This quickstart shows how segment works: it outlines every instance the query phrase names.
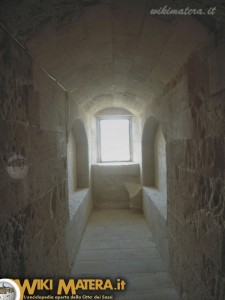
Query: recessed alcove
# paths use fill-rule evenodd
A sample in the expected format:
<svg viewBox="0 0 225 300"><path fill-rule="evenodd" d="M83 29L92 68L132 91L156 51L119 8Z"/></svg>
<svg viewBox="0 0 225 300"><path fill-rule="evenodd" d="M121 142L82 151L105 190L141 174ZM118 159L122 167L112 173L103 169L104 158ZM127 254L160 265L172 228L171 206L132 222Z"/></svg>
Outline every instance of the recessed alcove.
<svg viewBox="0 0 225 300"><path fill-rule="evenodd" d="M167 177L166 154L166 142L163 133L162 129L157 120L154 116L150 116L146 121L143 128L142 137L142 185L145 186L155 188L161 195L165 202L167 198Z"/></svg>
<svg viewBox="0 0 225 300"><path fill-rule="evenodd" d="M69 132L67 150L68 179L69 203L68 202L69 214L69 221L67 225L66 237L68 252L68 256L69 264L71 265L77 252L79 245L81 239L88 219L92 208L92 197L91 192L89 186L89 161L88 142L87 135L84 123L81 119L76 119L74 122L72 127Z"/></svg>
<svg viewBox="0 0 225 300"><path fill-rule="evenodd" d="M69 133L68 147L67 150L68 152L67 157L68 165L69 183L69 193L72 193L78 189L85 188L89 187L89 162L88 143L86 131L83 121L79 119L76 119Z"/></svg>
<svg viewBox="0 0 225 300"><path fill-rule="evenodd" d="M156 132L158 127L158 123L157 119L153 116L151 116L145 121L142 134L142 182L143 186L154 186L155 184L155 176L154 172L155 168L154 158L154 140Z"/></svg>
<svg viewBox="0 0 225 300"><path fill-rule="evenodd" d="M95 206L99 208L105 208L109 209L116 208L127 208L131 207L130 186L140 187L140 130L141 118L138 112L133 109L129 110L128 104L126 110L124 103L120 103L116 103L115 106L105 107L96 111L93 109L89 114L89 134L90 132L92 162L91 165L92 187L93 198ZM99 127L99 120L129 120L129 130L130 152L128 161L125 160L111 161L106 162L101 160L101 137ZM118 153L121 147L118 143ZM116 129L112 127L111 130Z"/></svg>
<svg viewBox="0 0 225 300"><path fill-rule="evenodd" d="M167 217L167 177L166 154L166 142L160 125L154 116L149 116L146 121L143 128L142 139L142 173L143 195L143 211L146 219L152 231L154 239L165 262L168 266L168 243L166 227Z"/></svg>

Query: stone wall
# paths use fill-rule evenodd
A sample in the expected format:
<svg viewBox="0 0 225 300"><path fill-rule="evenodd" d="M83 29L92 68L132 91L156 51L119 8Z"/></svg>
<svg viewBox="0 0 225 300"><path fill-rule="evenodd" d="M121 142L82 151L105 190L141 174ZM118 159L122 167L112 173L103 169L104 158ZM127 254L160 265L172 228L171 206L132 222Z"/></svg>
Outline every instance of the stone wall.
<svg viewBox="0 0 225 300"><path fill-rule="evenodd" d="M67 156L68 174L68 188L69 196L75 192L77 188L77 176L76 159L76 155L77 151L76 146L74 135L72 129L69 133L69 135L67 147Z"/></svg>
<svg viewBox="0 0 225 300"><path fill-rule="evenodd" d="M167 199L167 178L166 157L166 145L162 130L159 126L158 128L155 136L154 147L154 162L155 182L155 186L160 192L165 200L166 203Z"/></svg>
<svg viewBox="0 0 225 300"><path fill-rule="evenodd" d="M92 164L92 187L94 204L99 208L109 209L112 208L129 208L130 202L129 195L125 185L127 183L140 183L140 169L139 164Z"/></svg>
<svg viewBox="0 0 225 300"><path fill-rule="evenodd" d="M38 67L21 47L0 28L0 153L1 157L0 166L0 277L40 277L68 274L68 265L65 241L65 227L69 217L68 213L66 161L66 95L64 91L53 79L48 76ZM21 154L28 159L29 173L25 178L18 180L11 178L6 171L5 167L10 156L15 154Z"/></svg>
<svg viewBox="0 0 225 300"><path fill-rule="evenodd" d="M190 57L187 63L174 80L170 82L161 100L161 122L166 129L167 151L168 185L168 226L170 271L184 299L211 300L220 300L225 299L225 213L224 190L224 137L225 121L224 117L225 107L225 45L221 43L216 47L212 41Z"/></svg>
<svg viewBox="0 0 225 300"><path fill-rule="evenodd" d="M158 122L156 118L152 116L148 117L144 124L143 128L142 137L142 166L141 170L142 176L142 185L145 186L155 186L155 163L154 144L156 132L157 132Z"/></svg>
<svg viewBox="0 0 225 300"><path fill-rule="evenodd" d="M77 188L85 188L89 187L89 157L88 142L87 135L84 123L81 119L76 119L73 125L73 132L76 145L76 161L75 161L77 177Z"/></svg>

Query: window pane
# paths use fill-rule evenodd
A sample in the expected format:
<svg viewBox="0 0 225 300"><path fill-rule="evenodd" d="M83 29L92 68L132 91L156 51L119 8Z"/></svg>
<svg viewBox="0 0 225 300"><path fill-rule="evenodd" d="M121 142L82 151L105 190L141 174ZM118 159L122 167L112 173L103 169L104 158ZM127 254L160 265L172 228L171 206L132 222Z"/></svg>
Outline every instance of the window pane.
<svg viewBox="0 0 225 300"><path fill-rule="evenodd" d="M101 155L101 159L103 162L118 161L130 161L130 136L129 129L130 131L129 119L108 119L104 120L100 120L100 127Z"/></svg>

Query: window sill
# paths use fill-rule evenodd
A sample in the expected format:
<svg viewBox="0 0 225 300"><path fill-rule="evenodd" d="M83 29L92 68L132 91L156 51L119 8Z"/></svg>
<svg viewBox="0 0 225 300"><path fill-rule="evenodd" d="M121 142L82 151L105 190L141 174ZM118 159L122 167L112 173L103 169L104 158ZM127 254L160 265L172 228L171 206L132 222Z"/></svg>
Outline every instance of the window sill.
<svg viewBox="0 0 225 300"><path fill-rule="evenodd" d="M139 165L139 163L133 162L98 162L100 163L95 163L91 165L106 166L118 166L125 165L123 166L134 165Z"/></svg>

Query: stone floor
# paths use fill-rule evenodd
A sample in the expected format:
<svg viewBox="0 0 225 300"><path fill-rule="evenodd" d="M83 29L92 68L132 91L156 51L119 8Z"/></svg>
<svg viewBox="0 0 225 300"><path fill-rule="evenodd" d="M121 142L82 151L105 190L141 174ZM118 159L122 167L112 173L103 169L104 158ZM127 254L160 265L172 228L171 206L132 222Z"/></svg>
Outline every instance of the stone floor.
<svg viewBox="0 0 225 300"><path fill-rule="evenodd" d="M146 222L142 214L135 214L128 210L94 210L87 225L71 274L73 278L108 278L112 279L121 278L125 279L127 283L126 291L120 292L115 292L112 299L121 300L138 300L177 300L178 298L176 291L153 240L152 235Z"/></svg>

